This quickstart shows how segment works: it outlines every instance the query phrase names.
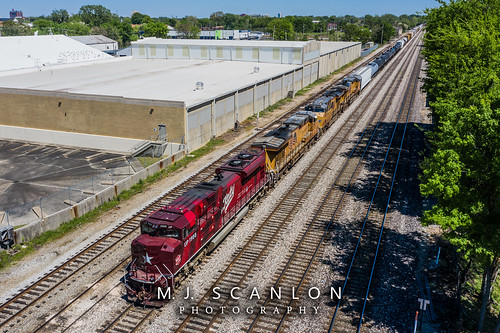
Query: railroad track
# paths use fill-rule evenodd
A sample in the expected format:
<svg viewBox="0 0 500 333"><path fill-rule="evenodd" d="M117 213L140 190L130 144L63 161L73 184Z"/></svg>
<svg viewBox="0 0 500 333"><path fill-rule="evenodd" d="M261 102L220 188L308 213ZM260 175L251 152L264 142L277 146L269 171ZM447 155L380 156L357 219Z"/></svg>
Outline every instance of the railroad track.
<svg viewBox="0 0 500 333"><path fill-rule="evenodd" d="M380 122L375 127L370 137L365 136L367 144L359 144L352 150L351 154L336 179L333 185L325 196L315 215L308 222L308 226L301 239L294 243L293 250L288 260L281 271L277 273L274 280L276 281L272 287L276 290L280 288L285 289L293 288L301 300L307 297L303 288L308 282L308 278L318 263L315 259L322 253L325 239L328 235L331 225L339 216L344 204L344 199L359 170L359 166L367 151L375 135ZM279 308L282 315L273 316L257 314L248 324L247 332L280 331L292 328L286 322L288 317L287 308L292 308L296 303L291 294L286 294L279 299L267 296L266 300L258 305L262 307ZM400 73L397 84L393 84L392 89L380 103L379 108L389 102L404 78L404 73ZM353 226L349 226L347 230L353 230ZM412 54L407 59L409 64Z"/></svg>
<svg viewBox="0 0 500 333"><path fill-rule="evenodd" d="M103 327L100 331L103 332L116 332L120 333L129 332L135 332L154 312L154 308L149 308L137 307L133 304L129 304L121 313L118 317L114 319L111 323Z"/></svg>
<svg viewBox="0 0 500 333"><path fill-rule="evenodd" d="M309 195L318 179L328 166L329 161L337 154L342 145L355 127L371 100L367 99L362 102L362 106L357 108L349 119L329 142L322 154L318 155L299 179L295 186L283 196L275 210L271 212L246 241L244 246L240 249L228 266L212 284L194 307L200 308L197 314L190 313L179 325L177 332L215 331L220 328L222 313L217 311L208 314L206 309L214 309L229 308L238 304L230 296L227 291L236 286L244 290L248 285L248 277L253 276L260 267L262 263L273 251L273 244L283 235L283 231L293 222L293 217L299 209L299 204ZM316 219L320 223L306 230L307 237L302 237L301 244L314 244L313 240L321 236L320 231L324 220ZM377 123L376 114L381 118L385 112L392 96L387 96L384 103L380 103L378 112L374 113L370 122ZM298 265L305 263L303 253L296 253L294 263ZM217 299L213 299L212 291L216 287L226 291ZM358 149L367 145L366 138L370 135L365 135L360 138L361 143L357 145ZM356 171L351 169L352 174L345 173L343 178L338 181L343 182L353 176ZM269 329L268 325L263 326L255 325L258 332ZM338 196L332 201L326 201L326 206L332 205L339 200ZM396 87L400 81L394 81L391 86ZM270 303L266 301L258 306L264 306ZM268 324L269 316L264 317ZM396 63L392 68L393 72L397 65ZM404 75L399 75L401 81ZM375 98L374 93L370 97Z"/></svg>
<svg viewBox="0 0 500 333"><path fill-rule="evenodd" d="M406 90L404 100L399 112L398 119L394 127L389 145L381 167L364 221L342 286L342 300L338 302L328 328L329 332L335 331L340 332L369 331L369 326L363 324L363 319L369 297L370 289L375 271L378 254L382 244L383 231L389 208L397 170L403 145L409 117L418 81L422 60L420 56L413 68L409 84Z"/></svg>
<svg viewBox="0 0 500 333"><path fill-rule="evenodd" d="M85 269L94 263L101 261L111 249L116 248L129 238L135 237L142 219L155 210L160 208L183 193L184 191L213 176L215 169L227 160L228 156L247 147L254 137L265 131L276 123L282 120L324 92L331 85L327 85L317 94L308 99L270 124L266 126L246 140L191 177L148 205L142 208L129 219L116 226L113 230L95 241L68 260L53 269L38 281L23 289L16 295L0 306L0 332L6 332L19 327L33 308L38 308L46 304L51 297L57 294L57 290L61 290L69 285L68 281L76 280L78 274L85 274ZM357 67L370 62L367 60Z"/></svg>

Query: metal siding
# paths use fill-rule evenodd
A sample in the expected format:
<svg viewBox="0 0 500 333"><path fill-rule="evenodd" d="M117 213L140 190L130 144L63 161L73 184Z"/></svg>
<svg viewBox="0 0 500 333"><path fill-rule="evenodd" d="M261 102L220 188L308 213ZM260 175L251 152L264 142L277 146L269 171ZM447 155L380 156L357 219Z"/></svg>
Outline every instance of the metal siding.
<svg viewBox="0 0 500 333"><path fill-rule="evenodd" d="M310 84L311 83L310 79L311 71L311 65L308 65L303 68L303 77L304 79L303 86L306 86Z"/></svg>
<svg viewBox="0 0 500 333"><path fill-rule="evenodd" d="M235 117L234 112L234 98L235 97L231 96L223 100L216 102L215 109L215 113L216 135L222 134L225 131L234 127L234 121Z"/></svg>
<svg viewBox="0 0 500 333"><path fill-rule="evenodd" d="M271 100L271 104L273 104L280 100L282 97L281 87L282 81L282 77L272 80L271 85L271 95L272 93Z"/></svg>
<svg viewBox="0 0 500 333"><path fill-rule="evenodd" d="M260 62L277 63L279 63L279 60L273 60L273 48L260 48Z"/></svg>
<svg viewBox="0 0 500 333"><path fill-rule="evenodd" d="M258 61L258 56L256 60L255 58L254 60L253 56L253 49L249 47L242 47L242 60L244 61L253 62Z"/></svg>
<svg viewBox="0 0 500 333"><path fill-rule="evenodd" d="M240 92L238 96L238 109L239 117L242 121L243 120L249 117L253 114L253 89L250 89L243 92Z"/></svg>
<svg viewBox="0 0 500 333"><path fill-rule="evenodd" d="M192 111L188 113L188 139L190 150L192 151L202 146L208 142L211 138L211 105L208 105L197 110Z"/></svg>
<svg viewBox="0 0 500 333"><path fill-rule="evenodd" d="M293 76L292 74L288 74L283 77L283 89L282 96L287 96L288 92L293 90L294 89L292 79L293 81Z"/></svg>
<svg viewBox="0 0 500 333"><path fill-rule="evenodd" d="M312 64L311 71L311 81L313 82L317 80L318 78L318 70L319 62L316 62Z"/></svg>
<svg viewBox="0 0 500 333"><path fill-rule="evenodd" d="M165 59L167 57L166 54L166 49L162 46L158 45L156 48L156 58L159 59Z"/></svg>
<svg viewBox="0 0 500 333"><path fill-rule="evenodd" d="M191 46L190 49L190 59L207 59L208 57L206 53L204 58L203 56L202 58L202 50L200 46Z"/></svg>
<svg viewBox="0 0 500 333"><path fill-rule="evenodd" d="M303 69L302 69L295 71L294 77L295 75L294 87L294 91L298 91L298 90L302 89L303 85L302 78L302 73Z"/></svg>

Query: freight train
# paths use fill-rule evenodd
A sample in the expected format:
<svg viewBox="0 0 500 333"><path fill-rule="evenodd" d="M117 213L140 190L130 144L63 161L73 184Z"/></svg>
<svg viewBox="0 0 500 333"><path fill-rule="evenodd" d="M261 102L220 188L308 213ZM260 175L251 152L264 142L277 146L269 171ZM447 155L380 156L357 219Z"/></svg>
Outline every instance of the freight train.
<svg viewBox="0 0 500 333"><path fill-rule="evenodd" d="M128 299L144 305L160 306L164 301L162 295L179 284L195 266L196 262L215 247L238 223L251 205L288 170L336 119L370 81L385 65L413 36L408 32L404 37L366 66L360 68L329 89L321 96L287 119L277 128L270 131L253 143L250 149L236 155L216 170L212 180L200 183L167 205L147 216L140 223L141 234L131 243L132 260L128 266L124 278Z"/></svg>

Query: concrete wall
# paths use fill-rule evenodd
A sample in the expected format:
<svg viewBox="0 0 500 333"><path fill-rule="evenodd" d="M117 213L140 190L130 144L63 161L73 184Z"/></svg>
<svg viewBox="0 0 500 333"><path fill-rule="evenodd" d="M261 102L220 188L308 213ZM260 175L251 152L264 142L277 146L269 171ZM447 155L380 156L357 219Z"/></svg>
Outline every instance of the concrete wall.
<svg viewBox="0 0 500 333"><path fill-rule="evenodd" d="M212 138L234 127L235 120L242 121L254 115L287 96L289 91L297 91L352 61L359 57L362 45L358 44L351 47L329 53L310 61L301 68L294 71L237 91L232 92L223 98L197 105L188 107L187 113L188 131L188 150L192 151L204 145ZM270 47L267 51L261 48L259 57L268 62L284 62L283 56L293 60L294 54L291 48L287 54L285 49L274 51ZM310 49L304 51L309 55L319 53L318 45L312 42ZM244 58L251 56L251 49L242 48L240 56Z"/></svg>
<svg viewBox="0 0 500 333"><path fill-rule="evenodd" d="M0 100L3 104L0 108L0 125L25 127L70 132L138 139L146 139L158 133L153 130L161 123L166 124L168 138L174 140L183 136L185 127L184 118L185 111L184 103L142 100L52 92L45 92L26 90L0 88Z"/></svg>
<svg viewBox="0 0 500 333"><path fill-rule="evenodd" d="M321 55L318 66L318 77L321 78L325 76L360 57L361 53L361 43L360 43L353 46Z"/></svg>
<svg viewBox="0 0 500 333"><path fill-rule="evenodd" d="M132 44L132 54L134 58L139 59L200 59L219 60L238 61L295 64L299 65L303 63L303 58L311 59L319 56L319 47L315 41L312 46L306 48L294 47L263 47L239 46L183 45L176 45L155 44L155 40L151 40L150 43Z"/></svg>
<svg viewBox="0 0 500 333"><path fill-rule="evenodd" d="M15 240L17 244L34 238L47 231L57 229L61 224L69 221L74 218L79 217L106 202L111 200L124 190L128 190L141 179L145 179L149 176L154 174L164 169L174 162L179 160L184 157L184 151L180 151L175 154L160 161L138 172L108 188L70 207L51 215L47 216L42 220L34 222L15 230Z"/></svg>

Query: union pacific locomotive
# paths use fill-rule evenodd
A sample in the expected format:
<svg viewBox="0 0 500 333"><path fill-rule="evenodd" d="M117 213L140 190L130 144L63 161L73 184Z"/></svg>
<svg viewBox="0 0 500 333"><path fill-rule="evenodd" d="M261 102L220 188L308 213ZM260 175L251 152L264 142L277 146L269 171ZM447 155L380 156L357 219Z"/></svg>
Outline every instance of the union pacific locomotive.
<svg viewBox="0 0 500 333"><path fill-rule="evenodd" d="M287 119L283 124L267 133L253 143L251 149L234 156L217 170L212 180L200 183L167 205L152 213L141 221L141 235L134 239L131 246L132 258L124 278L129 300L146 305L161 305L164 301L158 297L158 289L167 290L176 286L181 280L187 276L194 263L208 251L212 250L234 227L248 210L249 203L257 199L288 169L302 156L307 149L337 118L388 60L394 56L411 37L411 32L368 65L359 69L328 90L320 97Z"/></svg>

